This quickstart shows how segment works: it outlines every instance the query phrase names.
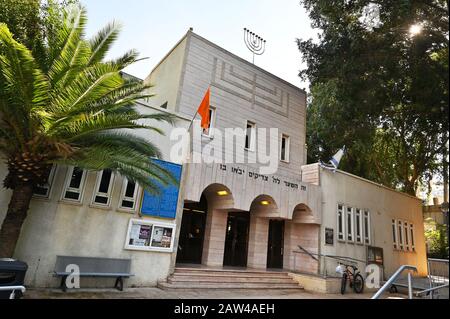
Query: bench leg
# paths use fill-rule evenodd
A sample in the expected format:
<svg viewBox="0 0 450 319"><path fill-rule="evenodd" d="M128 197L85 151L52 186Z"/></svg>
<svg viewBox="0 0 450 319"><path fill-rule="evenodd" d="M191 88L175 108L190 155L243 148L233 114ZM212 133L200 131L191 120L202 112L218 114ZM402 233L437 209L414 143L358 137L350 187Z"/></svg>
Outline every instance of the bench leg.
<svg viewBox="0 0 450 319"><path fill-rule="evenodd" d="M67 276L62 276L61 281L60 288L61 288L63 292L66 292L67 291L67 287L66 282Z"/></svg>
<svg viewBox="0 0 450 319"><path fill-rule="evenodd" d="M118 277L116 280L114 288L118 289L119 291L123 291L123 279L122 277Z"/></svg>

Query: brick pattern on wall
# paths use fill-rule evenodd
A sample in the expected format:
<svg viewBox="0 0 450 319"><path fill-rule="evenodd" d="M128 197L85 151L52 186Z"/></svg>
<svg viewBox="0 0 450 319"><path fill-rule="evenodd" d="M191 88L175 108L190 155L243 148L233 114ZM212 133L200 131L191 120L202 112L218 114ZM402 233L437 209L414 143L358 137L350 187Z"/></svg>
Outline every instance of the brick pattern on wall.
<svg viewBox="0 0 450 319"><path fill-rule="evenodd" d="M255 268L265 269L267 265L267 249L268 241L269 219L265 218L261 218L251 215L250 220L249 240L248 249L248 267Z"/></svg>
<svg viewBox="0 0 450 319"><path fill-rule="evenodd" d="M228 213L213 209L208 211L205 229L204 246L203 244L202 264L213 266L223 266L224 246L226 233L226 229Z"/></svg>
<svg viewBox="0 0 450 319"><path fill-rule="evenodd" d="M319 237L320 226L312 224L303 224L287 221L285 225L285 241L284 268L306 273L317 273L318 269L318 262L306 254L293 253L294 250L299 252L298 245L300 245L311 253L318 253ZM295 270L294 267L294 257L295 259Z"/></svg>

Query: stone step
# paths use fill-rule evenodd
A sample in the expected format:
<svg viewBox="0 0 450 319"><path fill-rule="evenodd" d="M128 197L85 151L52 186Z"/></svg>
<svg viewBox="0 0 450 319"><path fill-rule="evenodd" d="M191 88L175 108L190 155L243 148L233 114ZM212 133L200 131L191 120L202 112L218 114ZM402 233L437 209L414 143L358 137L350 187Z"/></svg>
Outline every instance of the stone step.
<svg viewBox="0 0 450 319"><path fill-rule="evenodd" d="M264 278L283 279L290 278L287 273L273 274L269 274L247 273L243 273L221 272L214 272L210 271L206 272L184 272L174 271L173 275L181 277L205 277L228 278L233 277L240 278Z"/></svg>
<svg viewBox="0 0 450 319"><path fill-rule="evenodd" d="M208 282L187 282L179 283L159 282L157 287L164 289L304 289L296 283L293 282L289 284L259 283L232 283L216 282L212 283Z"/></svg>
<svg viewBox="0 0 450 319"><path fill-rule="evenodd" d="M258 277L236 276L218 276L202 275L184 276L186 275L181 276L174 274L168 278L168 282L213 282L236 283L246 282L255 283L291 283L294 281L289 277L276 278L266 277Z"/></svg>
<svg viewBox="0 0 450 319"><path fill-rule="evenodd" d="M289 276L287 272L279 271L269 271L254 269L229 269L207 268L190 268L176 267L174 273L168 277L165 281L158 282L158 287L165 289L304 289Z"/></svg>
<svg viewBox="0 0 450 319"><path fill-rule="evenodd" d="M277 271L252 270L241 270L219 269L211 269L181 268L176 267L174 273L179 274L206 274L204 273L219 275L225 275L230 276L235 275L242 276L240 275L253 276L260 276L269 277L273 276L280 277L288 277L287 272Z"/></svg>

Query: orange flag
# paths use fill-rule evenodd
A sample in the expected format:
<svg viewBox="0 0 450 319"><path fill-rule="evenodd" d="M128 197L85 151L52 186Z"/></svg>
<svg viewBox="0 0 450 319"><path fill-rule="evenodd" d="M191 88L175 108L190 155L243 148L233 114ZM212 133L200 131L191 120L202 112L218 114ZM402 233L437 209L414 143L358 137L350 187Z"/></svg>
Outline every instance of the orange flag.
<svg viewBox="0 0 450 319"><path fill-rule="evenodd" d="M201 122L201 126L204 130L209 128L210 120L210 89L209 87L199 107L197 112L201 117L202 118Z"/></svg>

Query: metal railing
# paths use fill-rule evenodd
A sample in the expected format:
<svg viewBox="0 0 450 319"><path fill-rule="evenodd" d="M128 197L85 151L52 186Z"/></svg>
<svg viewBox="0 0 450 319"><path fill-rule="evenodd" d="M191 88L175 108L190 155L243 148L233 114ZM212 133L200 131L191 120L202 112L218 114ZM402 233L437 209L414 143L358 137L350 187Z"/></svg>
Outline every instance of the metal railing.
<svg viewBox="0 0 450 319"><path fill-rule="evenodd" d="M10 293L9 299L14 299L15 297L16 291L21 291L23 295L25 293L26 289L24 286L2 286L1 288L0 286L0 291L10 291L11 289L11 295Z"/></svg>
<svg viewBox="0 0 450 319"><path fill-rule="evenodd" d="M417 272L417 268L415 266L407 265L402 265L389 279L377 292L371 299L377 299L387 290L391 287L402 273L403 271L407 270L411 270L415 272ZM413 298L412 276L410 271L408 274L408 294L409 300Z"/></svg>
<svg viewBox="0 0 450 319"><path fill-rule="evenodd" d="M449 293L448 289L449 285L449 259L440 259L428 258L428 269L429 289L425 289L419 293L424 294L429 293L430 300L442 294L445 298L449 298ZM448 288L445 290L443 289Z"/></svg>
<svg viewBox="0 0 450 319"><path fill-rule="evenodd" d="M320 254L311 252L299 245L297 245L299 249L292 251L293 255L293 269L289 269L294 272L309 274L320 276L326 278L339 278L342 276L336 273L336 266L341 264L357 266L359 269L363 269L367 263L365 261L354 258L343 256ZM297 266L301 264L301 268ZM300 264L298 261L300 258Z"/></svg>
<svg viewBox="0 0 450 319"><path fill-rule="evenodd" d="M426 289L415 293L416 296L419 297L422 295L427 294L429 294L431 300L432 298L433 300L434 292L442 289L449 288L449 284L444 284L444 285L432 287L433 288Z"/></svg>

